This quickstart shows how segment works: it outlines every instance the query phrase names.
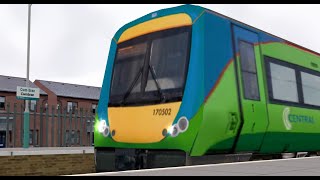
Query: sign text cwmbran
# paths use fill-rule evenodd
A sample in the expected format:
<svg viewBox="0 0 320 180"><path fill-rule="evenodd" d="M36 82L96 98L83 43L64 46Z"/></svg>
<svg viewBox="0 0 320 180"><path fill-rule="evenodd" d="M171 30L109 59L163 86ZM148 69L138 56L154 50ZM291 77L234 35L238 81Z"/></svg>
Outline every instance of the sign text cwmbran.
<svg viewBox="0 0 320 180"><path fill-rule="evenodd" d="M30 100L35 100L39 99L39 90L40 92L39 88L35 88L25 87L17 86L17 91L16 93L17 99Z"/></svg>

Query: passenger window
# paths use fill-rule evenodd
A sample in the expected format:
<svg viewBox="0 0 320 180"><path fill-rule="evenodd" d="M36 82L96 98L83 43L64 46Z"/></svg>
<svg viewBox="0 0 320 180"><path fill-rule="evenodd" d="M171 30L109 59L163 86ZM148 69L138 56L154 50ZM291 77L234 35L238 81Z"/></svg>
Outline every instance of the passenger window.
<svg viewBox="0 0 320 180"><path fill-rule="evenodd" d="M301 72L302 87L304 102L306 104L320 106L320 77L318 76L303 72Z"/></svg>
<svg viewBox="0 0 320 180"><path fill-rule="evenodd" d="M273 99L278 100L286 101L290 102L294 102L298 103L299 101L297 87L296 74L294 69L277 64L271 62L269 63L270 67L270 74L268 74L268 81L271 82L271 93L270 95Z"/></svg>
<svg viewBox="0 0 320 180"><path fill-rule="evenodd" d="M245 99L256 100L260 100L260 97L258 83L255 58L254 48L253 44L248 43L243 41L239 41L240 58L241 70L243 85L244 97Z"/></svg>

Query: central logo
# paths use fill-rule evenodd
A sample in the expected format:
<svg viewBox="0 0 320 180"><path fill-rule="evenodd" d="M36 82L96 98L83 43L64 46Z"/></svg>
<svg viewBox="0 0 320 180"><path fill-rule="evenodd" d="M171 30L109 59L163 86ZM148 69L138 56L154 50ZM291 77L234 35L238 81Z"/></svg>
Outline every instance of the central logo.
<svg viewBox="0 0 320 180"><path fill-rule="evenodd" d="M287 130L291 130L292 128L292 124L308 124L310 125L315 124L315 120L313 116L308 115L294 114L290 113L290 109L291 108L287 107L283 110L283 121L284 125Z"/></svg>
<svg viewBox="0 0 320 180"><path fill-rule="evenodd" d="M285 127L287 130L291 130L292 128L292 126L289 120L290 109L291 108L287 107L283 110L283 122L285 126Z"/></svg>

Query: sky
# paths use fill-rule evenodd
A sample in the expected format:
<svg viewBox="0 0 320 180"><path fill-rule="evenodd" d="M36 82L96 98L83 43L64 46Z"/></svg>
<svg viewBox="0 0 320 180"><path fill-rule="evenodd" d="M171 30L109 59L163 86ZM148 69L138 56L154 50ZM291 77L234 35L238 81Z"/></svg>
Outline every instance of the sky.
<svg viewBox="0 0 320 180"><path fill-rule="evenodd" d="M82 4L33 4L31 12L31 32L30 55L30 80L33 81L36 79L101 87L105 71L109 50L110 42L117 30L127 23L132 21L144 15L164 8L168 8L180 5L180 4ZM315 51L320 52L320 25L319 21L320 17L320 4L281 4L199 4L202 6L263 30L298 44ZM28 4L0 4L0 75L19 77L25 78L27 69Z"/></svg>

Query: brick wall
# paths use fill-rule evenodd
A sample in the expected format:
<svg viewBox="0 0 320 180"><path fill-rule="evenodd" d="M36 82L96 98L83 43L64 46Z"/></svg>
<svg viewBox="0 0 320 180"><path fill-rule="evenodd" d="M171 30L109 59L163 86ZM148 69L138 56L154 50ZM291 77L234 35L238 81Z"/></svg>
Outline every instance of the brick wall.
<svg viewBox="0 0 320 180"><path fill-rule="evenodd" d="M0 176L46 176L67 175L76 174L93 173L95 172L94 159L93 149L88 150L69 148L70 150L65 148L55 149L57 150L52 149L46 150L40 150L34 151L30 150L23 152L24 150L10 150L1 149L0 154ZM8 155L3 154L7 153Z"/></svg>

